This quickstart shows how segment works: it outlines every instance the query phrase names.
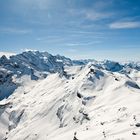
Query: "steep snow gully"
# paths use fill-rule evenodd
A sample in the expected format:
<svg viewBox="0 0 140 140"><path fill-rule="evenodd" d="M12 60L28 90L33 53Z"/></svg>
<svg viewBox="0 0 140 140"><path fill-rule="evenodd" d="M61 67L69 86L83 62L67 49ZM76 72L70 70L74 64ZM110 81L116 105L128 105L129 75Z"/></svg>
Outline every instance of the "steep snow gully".
<svg viewBox="0 0 140 140"><path fill-rule="evenodd" d="M105 140L133 140L131 139L140 140L140 62L133 62L121 63L109 61L82 60L74 61L63 56L58 55L54 56L46 52L30 51L8 57L4 56L0 57L0 135L0 140Z"/></svg>

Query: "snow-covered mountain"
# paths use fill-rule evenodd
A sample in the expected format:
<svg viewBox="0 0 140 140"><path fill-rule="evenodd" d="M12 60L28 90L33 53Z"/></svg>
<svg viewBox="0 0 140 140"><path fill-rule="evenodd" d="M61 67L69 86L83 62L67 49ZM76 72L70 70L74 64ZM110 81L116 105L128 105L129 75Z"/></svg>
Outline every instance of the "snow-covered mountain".
<svg viewBox="0 0 140 140"><path fill-rule="evenodd" d="M0 140L101 140L105 139L110 140L133 140L131 139L140 140L140 63L138 62L122 63L110 61L80 60L72 60L63 56L58 55L54 56L46 52L30 51L6 58L4 55L0 59L0 134Z"/></svg>
<svg viewBox="0 0 140 140"><path fill-rule="evenodd" d="M2 57L4 55L8 58L13 55L17 55L15 53L11 52L1 52L0 50L0 57Z"/></svg>

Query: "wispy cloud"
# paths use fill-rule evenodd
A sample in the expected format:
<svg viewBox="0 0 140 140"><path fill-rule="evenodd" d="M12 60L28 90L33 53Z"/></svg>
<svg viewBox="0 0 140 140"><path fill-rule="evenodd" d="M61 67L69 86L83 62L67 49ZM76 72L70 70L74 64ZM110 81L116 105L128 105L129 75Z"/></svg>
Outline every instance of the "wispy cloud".
<svg viewBox="0 0 140 140"><path fill-rule="evenodd" d="M114 4L114 0L110 0L106 2L107 1L100 0L96 0L94 3L94 9L102 10L107 9L113 5Z"/></svg>
<svg viewBox="0 0 140 140"><path fill-rule="evenodd" d="M140 22L134 21L124 21L120 22L115 22L110 24L109 27L112 29L122 29L135 28L140 28Z"/></svg>
<svg viewBox="0 0 140 140"><path fill-rule="evenodd" d="M113 14L111 13L100 12L92 11L88 11L84 14L86 14L86 18L90 20L97 21L98 20L110 18Z"/></svg>
<svg viewBox="0 0 140 140"><path fill-rule="evenodd" d="M84 46L91 45L100 44L102 42L98 40L96 41L85 42L77 43L67 43L66 46Z"/></svg>
<svg viewBox="0 0 140 140"><path fill-rule="evenodd" d="M66 51L73 53L77 52L77 50L75 49L69 49Z"/></svg>
<svg viewBox="0 0 140 140"><path fill-rule="evenodd" d="M86 19L94 21L105 19L106 19L111 17L115 14L110 12L105 12L97 10L89 9L84 9L78 10L80 9L76 10L78 9L70 9L69 11L71 15L79 17L83 17L81 18Z"/></svg>
<svg viewBox="0 0 140 140"><path fill-rule="evenodd" d="M16 0L16 3L21 7L17 7L20 8L25 7L27 10L29 8L33 10L34 9L38 9L43 10L48 8L50 1L51 0L29 0L31 1L27 0L21 1Z"/></svg>
<svg viewBox="0 0 140 140"><path fill-rule="evenodd" d="M16 34L27 34L31 33L31 30L27 29L22 29L16 28L7 27L3 28L0 28L0 33L9 34L9 33Z"/></svg>

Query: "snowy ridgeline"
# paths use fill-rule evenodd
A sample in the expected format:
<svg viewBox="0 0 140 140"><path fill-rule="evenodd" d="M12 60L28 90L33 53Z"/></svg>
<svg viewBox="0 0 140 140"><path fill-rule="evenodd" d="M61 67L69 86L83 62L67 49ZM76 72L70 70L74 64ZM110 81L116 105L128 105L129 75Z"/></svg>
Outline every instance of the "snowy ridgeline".
<svg viewBox="0 0 140 140"><path fill-rule="evenodd" d="M54 56L46 52L29 51L7 58L3 55L0 59L0 134L0 140L76 140L101 140L105 139L110 140L133 140L131 139L140 140L140 62L121 63L109 61L81 60L72 60L63 56L58 55Z"/></svg>

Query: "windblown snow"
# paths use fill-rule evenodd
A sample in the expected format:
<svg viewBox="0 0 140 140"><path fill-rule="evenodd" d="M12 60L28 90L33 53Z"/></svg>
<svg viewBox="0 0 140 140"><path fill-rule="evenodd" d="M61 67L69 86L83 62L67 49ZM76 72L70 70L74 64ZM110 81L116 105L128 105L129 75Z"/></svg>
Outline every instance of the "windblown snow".
<svg viewBox="0 0 140 140"><path fill-rule="evenodd" d="M84 60L74 61L63 56L58 55L54 56L46 52L28 51L21 54L15 55L8 58L5 55L0 58L0 130L0 140L105 140L133 140L131 139L140 140L140 63L138 62L123 63L114 62L106 60L107 61Z"/></svg>

